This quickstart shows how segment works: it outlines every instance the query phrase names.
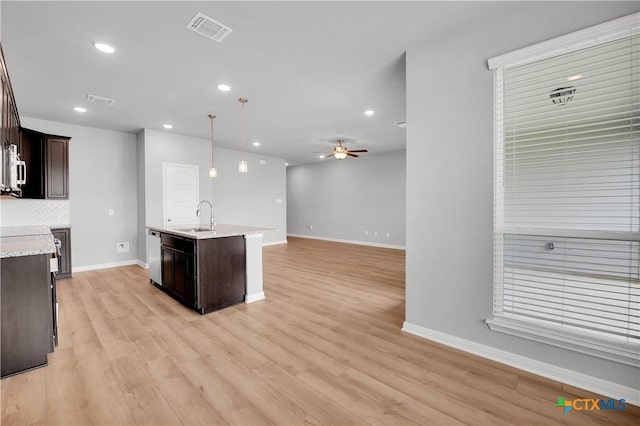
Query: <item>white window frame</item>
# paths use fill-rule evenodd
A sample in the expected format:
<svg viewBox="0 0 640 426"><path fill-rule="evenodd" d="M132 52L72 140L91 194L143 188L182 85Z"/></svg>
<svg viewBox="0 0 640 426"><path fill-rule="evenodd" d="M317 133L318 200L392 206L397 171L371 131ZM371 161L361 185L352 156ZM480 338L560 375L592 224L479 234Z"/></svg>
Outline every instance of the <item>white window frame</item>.
<svg viewBox="0 0 640 426"><path fill-rule="evenodd" d="M503 93L502 83L503 69L538 61L640 33L640 12L630 15L508 53L488 60L488 68L494 71L494 264L503 265L503 259L497 259L498 253L503 253L503 237L504 233L532 235L539 233L549 236L549 233L539 229L512 229L506 230L502 228L504 208L503 176L498 174L499 169L498 164L502 164L504 153L503 111L501 110ZM492 330L509 334L633 366L640 367L640 345L619 343L606 339L600 339L591 334L578 331L567 332L534 320L519 320L499 314L496 309L496 302L500 303L503 288L502 275L494 272L494 309L493 316L485 321ZM586 232L567 230L553 230L553 235L569 237L600 238L640 241L640 233L597 231Z"/></svg>

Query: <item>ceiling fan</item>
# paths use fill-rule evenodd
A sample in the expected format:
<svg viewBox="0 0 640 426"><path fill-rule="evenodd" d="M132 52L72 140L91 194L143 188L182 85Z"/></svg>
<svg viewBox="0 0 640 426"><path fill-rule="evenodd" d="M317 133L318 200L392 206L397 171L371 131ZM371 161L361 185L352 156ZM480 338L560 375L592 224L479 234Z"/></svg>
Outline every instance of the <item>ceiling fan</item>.
<svg viewBox="0 0 640 426"><path fill-rule="evenodd" d="M329 158L333 156L334 157L339 160L345 159L347 156L354 157L360 156L353 153L358 153L369 152L365 149L359 150L350 150L344 146L344 140L340 139L341 140L337 140L338 144L337 146L334 146L332 153L324 155L324 158Z"/></svg>

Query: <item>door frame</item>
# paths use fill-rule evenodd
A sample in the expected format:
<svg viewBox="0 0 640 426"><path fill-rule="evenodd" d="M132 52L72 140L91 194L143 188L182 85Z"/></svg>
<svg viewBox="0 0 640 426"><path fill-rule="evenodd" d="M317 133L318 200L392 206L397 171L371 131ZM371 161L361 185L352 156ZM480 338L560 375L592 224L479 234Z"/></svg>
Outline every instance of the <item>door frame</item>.
<svg viewBox="0 0 640 426"><path fill-rule="evenodd" d="M176 163L162 162L162 196L163 218L163 225L169 225L167 218L167 211L166 194L167 190L166 183L166 174L167 166L174 167L179 167L193 169L195 170L196 178L196 202L200 202L199 189L199 165L193 165Z"/></svg>

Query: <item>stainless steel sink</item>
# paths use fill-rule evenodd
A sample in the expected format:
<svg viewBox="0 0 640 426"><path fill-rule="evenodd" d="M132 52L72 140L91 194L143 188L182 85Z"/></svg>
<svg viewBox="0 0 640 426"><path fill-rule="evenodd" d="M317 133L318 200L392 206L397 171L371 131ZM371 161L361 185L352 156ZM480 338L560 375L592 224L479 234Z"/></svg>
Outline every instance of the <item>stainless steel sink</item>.
<svg viewBox="0 0 640 426"><path fill-rule="evenodd" d="M213 229L209 228L197 227L199 228L189 228L177 229L177 231L188 232L210 232L214 231Z"/></svg>

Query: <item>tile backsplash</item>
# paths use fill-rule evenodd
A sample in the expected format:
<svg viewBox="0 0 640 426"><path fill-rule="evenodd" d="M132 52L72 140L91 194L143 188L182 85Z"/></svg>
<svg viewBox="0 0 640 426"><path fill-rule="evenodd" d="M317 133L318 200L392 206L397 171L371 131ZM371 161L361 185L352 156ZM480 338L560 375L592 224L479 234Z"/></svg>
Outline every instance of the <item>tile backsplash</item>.
<svg viewBox="0 0 640 426"><path fill-rule="evenodd" d="M69 224L69 200L51 200L19 199L11 200L3 199L0 203L0 226L42 225L56 225Z"/></svg>

